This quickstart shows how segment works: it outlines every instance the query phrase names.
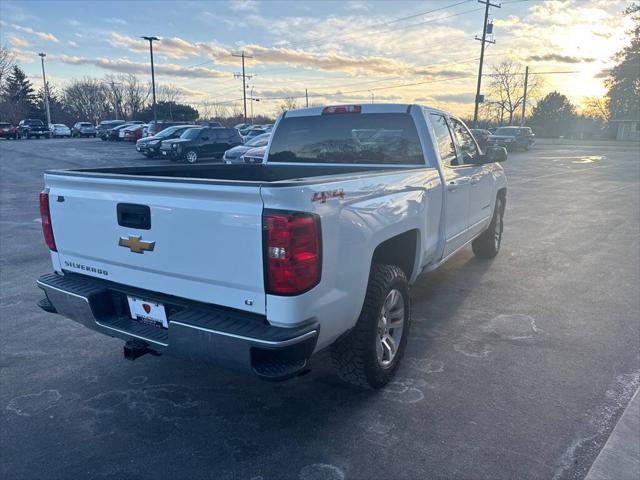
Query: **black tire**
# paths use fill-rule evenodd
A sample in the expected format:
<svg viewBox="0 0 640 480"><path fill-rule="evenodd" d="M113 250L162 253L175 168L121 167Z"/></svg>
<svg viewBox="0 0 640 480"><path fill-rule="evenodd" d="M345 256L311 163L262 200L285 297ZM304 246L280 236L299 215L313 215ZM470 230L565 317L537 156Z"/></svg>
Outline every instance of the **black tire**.
<svg viewBox="0 0 640 480"><path fill-rule="evenodd" d="M499 195L496 200L493 217L489 226L485 231L472 242L472 248L474 253L477 258L486 259L494 258L498 254L501 243L503 228L504 206L504 199Z"/></svg>
<svg viewBox="0 0 640 480"><path fill-rule="evenodd" d="M387 384L394 376L405 349L411 321L409 287L407 279L402 269L394 265L382 264L372 264L367 290L363 307L355 327L347 334L332 345L331 354L334 367L339 377L344 381L354 385L366 388L377 389ZM394 357L387 366L383 367L378 359L377 348L380 337L379 322L382 315L382 310L387 297L392 290L398 290L402 295L404 321L400 340Z"/></svg>

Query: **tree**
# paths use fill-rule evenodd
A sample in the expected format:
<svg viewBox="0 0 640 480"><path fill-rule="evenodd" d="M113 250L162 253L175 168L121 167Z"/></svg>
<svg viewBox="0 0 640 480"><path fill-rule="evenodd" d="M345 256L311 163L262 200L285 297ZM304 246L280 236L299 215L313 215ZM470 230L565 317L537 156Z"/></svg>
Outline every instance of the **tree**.
<svg viewBox="0 0 640 480"><path fill-rule="evenodd" d="M168 119L176 121L195 121L199 116L198 110L189 105L179 103L162 101L156 103L157 115L158 120ZM153 109L151 105L149 105L139 113L138 118L147 121L153 120Z"/></svg>
<svg viewBox="0 0 640 480"><path fill-rule="evenodd" d="M103 84L100 80L95 79L86 77L81 80L73 80L64 90L64 101L79 121L88 121L96 124L110 112L109 104Z"/></svg>
<svg viewBox="0 0 640 480"><path fill-rule="evenodd" d="M584 113L586 116L606 122L610 121L609 120L610 106L608 97L601 97L594 96L590 97L586 97L583 101L584 107Z"/></svg>
<svg viewBox="0 0 640 480"><path fill-rule="evenodd" d="M537 133L544 137L570 136L575 131L576 113L575 106L570 102L566 96L556 91L547 94L547 95L536 104L529 122L535 129Z"/></svg>
<svg viewBox="0 0 640 480"><path fill-rule="evenodd" d="M612 68L605 83L608 89L607 96L609 100L609 118L614 119L637 119L640 115L640 3L634 3L625 10L625 14L632 16L635 25L631 32L631 41L626 47L616 54L615 58L618 62L616 66Z"/></svg>
<svg viewBox="0 0 640 480"><path fill-rule="evenodd" d="M279 106L279 110L282 112L286 111L291 110L297 109L298 107L296 100L294 97L288 97L283 100L283 101Z"/></svg>
<svg viewBox="0 0 640 480"><path fill-rule="evenodd" d="M125 76L109 74L104 77L103 84L106 99L109 104L116 119L121 118L125 116L125 110L124 103L125 91L124 87L125 83Z"/></svg>
<svg viewBox="0 0 640 480"><path fill-rule="evenodd" d="M0 91L2 90L4 82L11 71L15 65L15 56L9 49L4 46L0 46Z"/></svg>
<svg viewBox="0 0 640 480"><path fill-rule="evenodd" d="M491 75L489 83L489 93L488 98L483 109L489 116L494 118L501 125L505 123L511 125L517 117L519 118L524 98L524 77L525 73L520 65L516 64L511 60L506 60L498 64L492 66L493 73ZM539 76L529 76L527 90L528 100L534 99L540 84Z"/></svg>
<svg viewBox="0 0 640 480"><path fill-rule="evenodd" d="M0 110L3 114L3 119L16 123L25 118L37 115L36 97L33 86L22 69L17 65L13 65L8 76L7 76L2 94L2 103L0 106Z"/></svg>
<svg viewBox="0 0 640 480"><path fill-rule="evenodd" d="M134 74L130 74L123 77L124 89L124 103L128 118L133 119L137 119L137 118L146 105L147 100L150 94L150 89L148 84L143 84Z"/></svg>

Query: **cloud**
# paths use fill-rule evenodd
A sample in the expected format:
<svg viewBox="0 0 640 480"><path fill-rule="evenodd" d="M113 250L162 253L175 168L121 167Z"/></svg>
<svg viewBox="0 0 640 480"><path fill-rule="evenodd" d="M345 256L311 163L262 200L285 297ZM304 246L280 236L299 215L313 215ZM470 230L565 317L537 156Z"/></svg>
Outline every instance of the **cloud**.
<svg viewBox="0 0 640 480"><path fill-rule="evenodd" d="M190 57L198 54L198 46L178 37L165 37L154 43L154 53L174 59L180 59ZM109 36L109 43L114 46L120 48L124 48L137 53L149 53L149 42L141 38L136 38L113 32Z"/></svg>
<svg viewBox="0 0 640 480"><path fill-rule="evenodd" d="M364 12L369 11L370 7L369 7L368 3L362 0L351 0L346 2L344 8L348 11L357 11Z"/></svg>
<svg viewBox="0 0 640 480"><path fill-rule="evenodd" d="M8 40L10 44L16 47L25 47L29 46L29 42L26 40L20 37L14 36L10 36L9 35Z"/></svg>
<svg viewBox="0 0 640 480"><path fill-rule="evenodd" d="M471 92L467 92L465 93L453 93L437 94L433 94L433 99L440 101L446 102L457 103L470 103L474 101L475 97L475 93Z"/></svg>
<svg viewBox="0 0 640 480"><path fill-rule="evenodd" d="M117 25L124 26L128 25L128 22L126 20L119 18L113 17L103 20L107 23Z"/></svg>
<svg viewBox="0 0 640 480"><path fill-rule="evenodd" d="M57 37L50 33L36 31L29 27L25 27L15 24L10 25L16 30L36 37L42 40L49 41L57 43L59 41Z"/></svg>
<svg viewBox="0 0 640 480"><path fill-rule="evenodd" d="M542 62L553 62L574 64L579 63L588 63L593 62L597 59L590 57L576 57L567 55L555 54L545 54L543 55L531 55L526 58L527 61Z"/></svg>
<svg viewBox="0 0 640 480"><path fill-rule="evenodd" d="M233 11L239 12L252 11L258 10L258 3L253 0L233 0L230 4L229 8Z"/></svg>
<svg viewBox="0 0 640 480"><path fill-rule="evenodd" d="M93 65L106 70L122 73L128 73L146 75L150 75L150 68L149 63L144 63L134 62L126 58L113 59L102 57L95 59L91 59L77 56L59 55L51 55L49 60L58 61L71 65ZM214 70L200 67L192 68L174 64L159 64L155 63L154 68L156 75L187 78L219 78L230 77L229 73Z"/></svg>

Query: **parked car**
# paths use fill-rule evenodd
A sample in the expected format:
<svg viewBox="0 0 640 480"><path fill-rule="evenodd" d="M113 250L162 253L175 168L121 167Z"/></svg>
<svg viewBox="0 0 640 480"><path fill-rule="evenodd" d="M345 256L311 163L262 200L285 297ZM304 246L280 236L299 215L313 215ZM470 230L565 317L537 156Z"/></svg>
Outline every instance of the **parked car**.
<svg viewBox="0 0 640 480"><path fill-rule="evenodd" d="M223 161L228 164L235 163L243 163L240 157L245 153L250 150L259 147L263 147L267 145L271 135L269 133L265 133L256 137L245 143L232 148L226 151L223 156Z"/></svg>
<svg viewBox="0 0 640 480"><path fill-rule="evenodd" d="M266 146L260 146L262 147L253 148L247 151L241 155L240 159L240 163L249 164L262 164L264 160L265 152L266 154Z"/></svg>
<svg viewBox="0 0 640 480"><path fill-rule="evenodd" d="M49 127L51 133L51 137L55 138L66 137L71 138L71 129L67 126L63 124L50 124Z"/></svg>
<svg viewBox="0 0 640 480"><path fill-rule="evenodd" d="M254 128L249 129L244 136L243 139L245 143L249 141L253 138L263 134L268 133L267 129L261 127L259 128L254 127Z"/></svg>
<svg viewBox="0 0 640 480"><path fill-rule="evenodd" d="M509 151L519 148L528 151L535 142L535 136L529 127L507 126L509 127L499 127L488 139L488 146L499 146L504 147Z"/></svg>
<svg viewBox="0 0 640 480"><path fill-rule="evenodd" d="M118 126L122 125L126 123L124 120L105 120L100 122L96 129L97 135L104 139L103 136L107 131Z"/></svg>
<svg viewBox="0 0 640 480"><path fill-rule="evenodd" d="M486 151L488 143L488 139L491 134L488 130L480 129L469 129L476 140L479 146L482 151Z"/></svg>
<svg viewBox="0 0 640 480"><path fill-rule="evenodd" d="M71 130L71 135L74 137L96 137L97 133L95 126L91 123L87 122L78 122L74 124Z"/></svg>
<svg viewBox="0 0 640 480"><path fill-rule="evenodd" d="M167 128L174 126L184 125L188 125L192 122L180 121L160 120L156 121L150 121L148 124L146 136L154 136L158 133Z"/></svg>
<svg viewBox="0 0 640 480"><path fill-rule="evenodd" d="M14 125L8 122L0 122L0 138L13 139L17 139L18 137L17 132L15 127Z"/></svg>
<svg viewBox="0 0 640 480"><path fill-rule="evenodd" d="M126 142L136 142L142 138L142 130L148 125L133 125L122 129L121 132L123 135L122 141L123 140Z"/></svg>
<svg viewBox="0 0 640 480"><path fill-rule="evenodd" d="M130 359L153 352L241 367L267 380L285 380L307 370L312 354L326 350L341 379L363 387L380 388L392 380L403 356L411 328L410 287L422 272L434 270L468 244L479 259L495 258L501 245L507 188L506 176L499 162L507 159L504 147L483 154L463 122L439 109L403 104L367 104L304 109L280 114L263 166L250 168L244 165L122 167L47 171L40 203L44 236L51 255L54 272L40 277L37 283L47 296L38 303L45 311L58 313L98 332L125 340L125 356ZM211 129L188 129L189 135L211 135ZM369 139L364 146L354 133L360 131ZM474 288L471 278L462 278L465 289Z"/></svg>
<svg viewBox="0 0 640 480"><path fill-rule="evenodd" d="M41 120L37 119L26 119L20 121L17 127L17 135L21 138L26 138L28 139L33 137L40 138L51 138L51 132L47 126Z"/></svg>
<svg viewBox="0 0 640 480"><path fill-rule="evenodd" d="M242 140L237 130L232 128L216 128L200 127L186 130L179 138L170 140L164 140L161 145L160 149L162 156L168 158L173 161L181 160L185 160L189 163L195 163L204 158L212 158L221 159L225 151L237 145L242 144Z"/></svg>
<svg viewBox="0 0 640 480"><path fill-rule="evenodd" d="M104 141L115 141L119 140L119 133L121 129L126 128L131 125L124 123L126 124L121 124L113 127L104 131L101 135L101 139Z"/></svg>
<svg viewBox="0 0 640 480"><path fill-rule="evenodd" d="M180 125L178 126L173 126L165 129L153 136L143 137L136 142L136 150L148 158L152 158L160 154L160 146L162 141L177 138L186 130L190 128L197 128L197 125Z"/></svg>

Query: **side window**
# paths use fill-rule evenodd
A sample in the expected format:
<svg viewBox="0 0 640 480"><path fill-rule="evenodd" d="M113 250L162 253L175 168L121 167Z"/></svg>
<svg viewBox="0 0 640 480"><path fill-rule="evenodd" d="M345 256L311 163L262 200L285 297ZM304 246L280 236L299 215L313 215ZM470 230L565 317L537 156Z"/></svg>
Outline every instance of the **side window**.
<svg viewBox="0 0 640 480"><path fill-rule="evenodd" d="M201 132L200 139L200 140L205 141L215 141L216 137L215 132L210 129L205 129Z"/></svg>
<svg viewBox="0 0 640 480"><path fill-rule="evenodd" d="M444 165L449 165L453 166L457 165L457 157L453 140L450 130L445 118L441 115L435 114L430 114L431 123L433 127L436 138L437 146L441 159Z"/></svg>
<svg viewBox="0 0 640 480"><path fill-rule="evenodd" d="M471 134L461 122L455 119L451 119L455 135L461 150L463 164L475 164L480 153L474 140Z"/></svg>

